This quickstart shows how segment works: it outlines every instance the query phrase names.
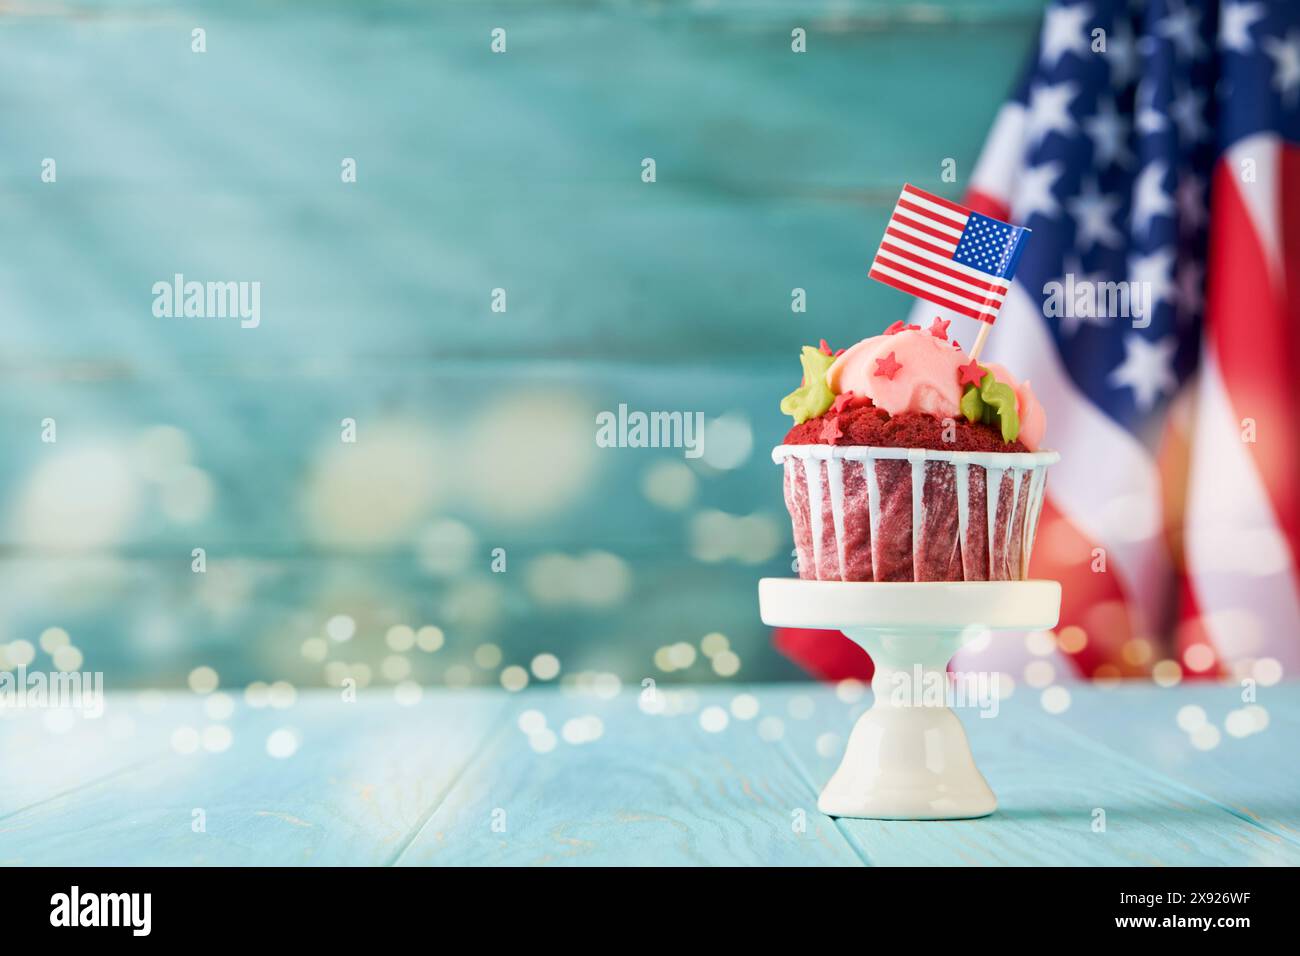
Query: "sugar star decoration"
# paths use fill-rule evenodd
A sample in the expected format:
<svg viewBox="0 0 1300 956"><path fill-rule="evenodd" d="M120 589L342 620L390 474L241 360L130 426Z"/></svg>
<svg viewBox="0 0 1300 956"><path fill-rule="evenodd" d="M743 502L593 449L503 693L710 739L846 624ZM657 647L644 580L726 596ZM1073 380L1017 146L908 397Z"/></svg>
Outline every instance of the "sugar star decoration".
<svg viewBox="0 0 1300 956"><path fill-rule="evenodd" d="M874 374L892 380L899 370L903 367L896 359L896 353L891 351L886 357L875 359L876 365L876 369Z"/></svg>
<svg viewBox="0 0 1300 956"><path fill-rule="evenodd" d="M835 399L832 405L832 410L837 414L842 413L857 397L854 392L850 391L838 394Z"/></svg>
<svg viewBox="0 0 1300 956"><path fill-rule="evenodd" d="M963 387L969 385L978 385L986 372L974 359L967 364L959 367L959 385Z"/></svg>
<svg viewBox="0 0 1300 956"><path fill-rule="evenodd" d="M978 385L968 384L960 403L961 413L972 423L981 421L989 425L999 425L1004 442L1012 442L1018 437L1020 426L1018 415L1016 394L1009 385L997 381L991 372L986 372ZM961 368L963 383L969 365Z"/></svg>
<svg viewBox="0 0 1300 956"><path fill-rule="evenodd" d="M942 320L940 317L936 316L928 330L931 335L942 340L947 340L947 330L951 323L951 320Z"/></svg>
<svg viewBox="0 0 1300 956"><path fill-rule="evenodd" d="M884 330L884 335L892 335L906 330L910 331L919 330L920 326L912 324L907 324L902 320L897 320Z"/></svg>
<svg viewBox="0 0 1300 956"><path fill-rule="evenodd" d="M835 360L835 356L816 347L803 346L800 359L804 372L803 385L782 399L780 409L784 413L792 416L796 425L824 414L835 400L835 395L826 382L826 373Z"/></svg>
<svg viewBox="0 0 1300 956"><path fill-rule="evenodd" d="M824 420L820 435L822 441L832 445L836 444L839 439L843 437L843 433L839 425L837 417L831 417Z"/></svg>

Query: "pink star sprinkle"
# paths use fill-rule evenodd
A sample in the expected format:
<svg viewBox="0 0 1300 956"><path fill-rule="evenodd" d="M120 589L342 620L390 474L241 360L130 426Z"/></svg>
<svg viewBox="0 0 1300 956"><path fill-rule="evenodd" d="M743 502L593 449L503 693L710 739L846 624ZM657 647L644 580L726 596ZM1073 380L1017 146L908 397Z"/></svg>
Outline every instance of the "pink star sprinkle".
<svg viewBox="0 0 1300 956"><path fill-rule="evenodd" d="M876 369L875 374L893 380L896 374L903 366L896 361L896 352L892 352L883 358L876 359Z"/></svg>

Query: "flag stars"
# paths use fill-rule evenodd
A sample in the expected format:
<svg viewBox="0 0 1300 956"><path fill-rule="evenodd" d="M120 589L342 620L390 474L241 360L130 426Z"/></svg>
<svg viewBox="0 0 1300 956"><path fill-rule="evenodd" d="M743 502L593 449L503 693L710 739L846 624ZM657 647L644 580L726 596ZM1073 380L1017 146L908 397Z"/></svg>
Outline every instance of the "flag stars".
<svg viewBox="0 0 1300 956"><path fill-rule="evenodd" d="M1288 105L1294 105L1300 92L1300 31L1292 30L1288 34L1285 42L1272 37L1264 37L1261 42L1262 48L1274 62L1274 70L1273 83Z"/></svg>
<svg viewBox="0 0 1300 956"><path fill-rule="evenodd" d="M1015 194L1012 201L1013 215L1018 222L1027 223L1030 217L1036 213L1051 217L1057 213L1059 206L1053 190L1063 171L1063 166L1055 161L1024 169L1019 177Z"/></svg>
<svg viewBox="0 0 1300 956"><path fill-rule="evenodd" d="M1104 55L1110 67L1110 75L1111 85L1118 90L1126 89L1129 84L1137 78L1138 54L1132 31L1126 22L1122 21L1107 37L1107 48Z"/></svg>
<svg viewBox="0 0 1300 956"><path fill-rule="evenodd" d="M1157 216L1171 215L1173 210L1173 199L1163 183L1168 173L1168 164L1159 160L1154 160L1141 170L1134 183L1132 219L1135 232L1148 229Z"/></svg>
<svg viewBox="0 0 1300 956"><path fill-rule="evenodd" d="M1139 86L1137 97L1137 109L1135 121L1135 126L1140 133L1149 135L1162 132L1167 126L1167 120L1160 110L1155 106L1155 89L1144 80Z"/></svg>
<svg viewBox="0 0 1300 956"><path fill-rule="evenodd" d="M1190 87L1176 96L1170 106L1170 113L1177 127L1184 146L1191 146L1208 138L1210 130L1204 120L1203 115L1206 97Z"/></svg>
<svg viewBox="0 0 1300 956"><path fill-rule="evenodd" d="M1225 4L1222 8L1218 41L1221 48L1245 55L1251 55L1254 46L1250 33L1250 28L1265 16L1265 9L1261 3L1238 2Z"/></svg>
<svg viewBox="0 0 1300 956"><path fill-rule="evenodd" d="M1206 51L1199 32L1200 11L1190 8L1181 0L1169 0L1169 14L1155 25L1155 29L1158 34L1170 40L1180 56L1192 60L1200 58Z"/></svg>
<svg viewBox="0 0 1300 956"><path fill-rule="evenodd" d="M1124 338L1125 358L1110 374L1107 381L1115 388L1132 388L1134 401L1139 411L1144 412L1150 411L1161 397L1171 393L1177 388L1177 378L1173 370L1173 361L1177 346L1177 338L1171 335L1154 342L1149 341L1136 334L1130 334Z"/></svg>
<svg viewBox="0 0 1300 956"><path fill-rule="evenodd" d="M1126 145L1126 141L1129 130L1128 123L1118 112L1112 99L1102 100L1098 106L1096 114L1084 120L1082 124L1085 131L1093 143L1095 165L1102 167L1109 165L1130 166L1133 158Z"/></svg>
<svg viewBox="0 0 1300 956"><path fill-rule="evenodd" d="M1075 245L1083 252L1098 244L1113 248L1120 248L1123 244L1123 235L1114 225L1113 217L1122 204L1117 196L1101 194L1095 180L1087 180L1079 196L1067 203L1068 211L1077 219L1077 227Z"/></svg>
<svg viewBox="0 0 1300 956"><path fill-rule="evenodd" d="M1086 27L1093 12L1091 7L1085 3L1067 6L1053 4L1046 12L1041 37L1041 64L1049 69L1055 66L1066 53L1073 53L1081 57L1089 52L1089 41Z"/></svg>
<svg viewBox="0 0 1300 956"><path fill-rule="evenodd" d="M1073 130L1073 120L1070 113L1070 105L1079 92L1075 83L1064 82L1055 84L1037 84L1030 92L1028 119L1028 136L1031 142L1040 143L1053 131L1069 136Z"/></svg>
<svg viewBox="0 0 1300 956"><path fill-rule="evenodd" d="M1149 301L1153 312L1158 304L1169 299L1173 287L1171 275L1174 264L1174 255L1170 246L1145 255L1134 256L1130 264L1130 279L1131 283L1149 286L1151 293Z"/></svg>

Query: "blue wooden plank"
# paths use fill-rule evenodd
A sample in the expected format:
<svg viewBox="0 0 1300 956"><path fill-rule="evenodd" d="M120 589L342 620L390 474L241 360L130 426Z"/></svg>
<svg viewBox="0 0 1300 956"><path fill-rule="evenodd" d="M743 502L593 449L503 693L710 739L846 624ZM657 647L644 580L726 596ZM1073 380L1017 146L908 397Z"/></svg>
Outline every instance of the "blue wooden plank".
<svg viewBox="0 0 1300 956"><path fill-rule="evenodd" d="M1296 799L1300 776L1292 760L1276 758L1280 749L1300 732L1300 686L1293 683L1257 689L1255 702L1262 708L1268 722L1265 729L1237 737L1229 728L1241 733L1240 716L1229 716L1246 708L1240 688L1192 684L1170 693L1145 686L1121 687L1090 693L1090 706L1073 708L1064 724L1085 738L1157 772L1193 793L1206 795L1231 812L1294 844L1300 844L1300 807ZM1190 733L1178 725L1180 710L1199 707L1212 731L1201 748L1194 744Z"/></svg>
<svg viewBox="0 0 1300 956"><path fill-rule="evenodd" d="M734 726L716 734L702 729L698 716L705 708L727 707L738 691L708 689L699 694L698 711L678 716L650 715L639 709L635 689L609 701L561 696L551 692L528 692L511 701L512 726L464 774L398 861L404 865L859 865L861 861L831 822L816 812L814 796L780 752L756 737L751 726ZM550 732L560 737L552 751L538 753L516 722L526 710L543 714ZM603 722L600 739L574 744L563 739L567 722L593 717Z"/></svg>
<svg viewBox="0 0 1300 956"><path fill-rule="evenodd" d="M505 694L441 694L405 709L372 693L355 706L310 694L289 711L241 710L231 722L233 746L224 753L161 756L62 792L59 761L28 761L39 745L14 745L29 729L0 720L0 749L26 761L28 792L49 791L37 804L0 816L0 860L7 863L120 864L148 863L655 864L1005 864L1062 865L1297 864L1300 845L1264 813L1290 801L1278 778L1250 767L1287 762L1290 724L1204 752L1176 767L1159 761L1174 744L1149 742L1169 722L1168 705L1225 699L1203 688L1125 690L1121 698L1079 686L1065 715L1047 716L1027 694L1004 701L998 718L969 722L975 753L1001 800L1000 811L986 820L924 823L830 820L815 811L817 787L833 767L852 717L868 699L842 700L826 685L744 686L703 688L674 716L644 714L633 687L610 699L532 691L506 700ZM279 761L266 754L267 734L281 725L295 725L303 740L295 755ZM195 698L171 698L150 729L169 736L174 720L193 719ZM530 710L557 737L538 753L519 723ZM600 718L600 733L582 743L566 740L566 723L576 719L591 737L591 717ZM207 833L190 829L194 808L206 811ZM702 726L720 715L727 712L726 726L709 733ZM1105 832L1092 829L1097 808L1106 812ZM1292 700L1298 690L1278 686L1272 693ZM127 745L103 743L125 758Z"/></svg>
<svg viewBox="0 0 1300 956"><path fill-rule="evenodd" d="M231 724L233 743L225 752L167 755L0 820L4 860L24 864L377 865L393 859L478 749L502 710L503 700L469 691L428 700L412 707L398 707L387 692L376 690L347 705L332 691L303 696L291 710L240 709ZM268 751L271 734L291 728L300 743L293 755L276 759ZM194 830L195 811L205 813L205 831Z"/></svg>
<svg viewBox="0 0 1300 956"><path fill-rule="evenodd" d="M925 823L841 820L838 826L872 863L884 865L1295 865L1300 863L1300 846L1276 832L1232 811L1216 793L1218 774L1201 772L1187 785L1146 764L1147 755L1118 735L1106 745L1070 728L1087 725L1081 714L1111 713L1116 724L1131 719L1135 733L1144 728L1150 713L1131 714L1103 692L1083 685L1071 688L1073 704L1063 716L1050 716L1023 690L1001 704L999 716L989 720L961 711L977 761L1000 801L997 813L981 820ZM807 773L810 785L820 788L836 766L854 716L868 704L870 697L849 705L838 700L830 689L800 689L783 694L806 699L812 706L811 715L802 720L785 716L786 742ZM1277 757L1285 745L1279 735L1257 741L1260 751ZM1177 693L1151 688L1131 694L1151 700L1175 701ZM1273 781L1266 779L1263 794L1268 801L1277 795ZM1105 832L1092 829L1099 810L1104 812ZM771 695L778 711L781 697ZM1248 782L1238 792L1254 789Z"/></svg>
<svg viewBox="0 0 1300 956"><path fill-rule="evenodd" d="M88 700L86 710L55 711L0 707L0 765L8 769L0 778L0 834L7 832L6 820L26 809L110 778L168 752L170 729L179 724L196 724L202 716L201 701L188 695L109 695L100 716ZM4 840L0 835L0 862L5 861Z"/></svg>
<svg viewBox="0 0 1300 956"><path fill-rule="evenodd" d="M12 314L31 318L10 333L10 354L113 357L129 366L166 367L173 357L279 358L310 348L316 355L485 354L547 355L589 352L595 335L646 356L681 357L708 343L738 352L785 349L788 342L756 316L780 313L794 284L808 288L831 336L854 314L896 308L896 296L862 281L863 265L899 182L909 176L949 192L958 189L1034 30L1034 3L981 5L822 7L807 55L789 51L789 19L811 11L785 5L755 22L751 10L562 8L527 5L400 7L385 18L360 5L268 17L256 5L209 13L210 52L191 54L186 30L169 18L124 17L107 31L52 17L13 21L0 39L0 88L25 92L0 99L16 138L2 168L10 218L0 257ZM148 288L178 270L202 277L259 279L265 285L267 321L255 334L152 319ZM503 335L483 326L489 289L506 286L516 298ZM487 52L488 30L506 21L517 39L504 57ZM47 155L61 163L58 184L40 183L38 162ZM341 157L359 159L358 183L339 183ZM640 162L648 154L660 163L657 183L640 182ZM940 163L957 159L959 183L940 182ZM63 315L57 336L35 316Z"/></svg>

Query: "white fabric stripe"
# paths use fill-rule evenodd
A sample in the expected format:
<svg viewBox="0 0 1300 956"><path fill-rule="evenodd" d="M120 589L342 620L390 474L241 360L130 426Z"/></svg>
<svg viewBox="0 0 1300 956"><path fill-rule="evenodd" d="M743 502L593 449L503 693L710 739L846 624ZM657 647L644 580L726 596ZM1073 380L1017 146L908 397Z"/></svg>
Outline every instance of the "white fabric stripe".
<svg viewBox="0 0 1300 956"><path fill-rule="evenodd" d="M1285 265L1282 260L1282 214L1280 204L1277 200L1280 159L1280 143L1276 134L1260 133L1241 141L1231 148L1223 161L1234 170L1242 169L1242 160L1250 158L1256 167L1256 188L1238 190L1241 200L1248 211L1253 225L1267 256L1270 274L1279 296L1285 296L1287 281Z"/></svg>
<svg viewBox="0 0 1300 956"><path fill-rule="evenodd" d="M1247 444L1241 440L1240 419L1234 412L1215 354L1208 348L1203 354L1199 380L1184 542L1189 574L1204 625L1222 660L1229 661L1267 656L1279 659L1288 677L1300 674L1300 643L1296 639L1296 622L1300 620L1300 596L1297 592L1297 572Z"/></svg>
<svg viewBox="0 0 1300 956"><path fill-rule="evenodd" d="M902 198L916 206L923 208L937 216L956 226L959 230L964 228L969 219L969 215L958 213L915 193L905 189L903 193ZM903 211L911 215L908 210Z"/></svg>
<svg viewBox="0 0 1300 956"><path fill-rule="evenodd" d="M1063 366L1042 314L1018 281L1008 295L1000 320L1009 334L991 334L984 357L1001 363L1031 385L1049 416L1045 446L1061 451L1062 465L1049 471L1047 493L1058 508L1093 542L1106 550L1108 573L1114 573L1127 602L1137 635L1153 635L1163 619L1174 576L1164 538L1160 474L1146 447L1097 408L1076 387ZM935 316L935 305L916 305L910 320L916 323L929 322ZM956 327L971 329L972 342L978 321L947 312Z"/></svg>
<svg viewBox="0 0 1300 956"><path fill-rule="evenodd" d="M883 241L895 245L907 253L918 258L937 263L969 276L976 281L988 282L1001 288L1005 295L1005 290L1009 289L1010 285L1006 280L981 272L951 259L918 247L907 240L896 236L885 236Z"/></svg>
<svg viewBox="0 0 1300 956"><path fill-rule="evenodd" d="M935 295L957 304L963 305L977 312L995 317L998 315L998 307L989 305L980 300L973 300L966 296L954 294L947 290L931 284L923 279L918 279L897 271L878 258L872 263L871 271L878 272L914 287L925 290Z"/></svg>
<svg viewBox="0 0 1300 956"><path fill-rule="evenodd" d="M1300 671L1300 645L1295 638L1296 622L1300 620L1300 582L1290 549L1278 525L1270 496L1257 469L1249 446L1241 440L1241 418L1248 410L1234 408L1216 356L1206 340L1199 377L1184 536L1189 578L1206 631L1223 661L1270 655L1280 661L1289 677ZM1282 264L1280 206L1280 143L1276 135L1260 134L1236 144L1222 161L1233 169L1241 169L1241 159L1251 157L1257 164L1256 183L1238 191L1265 252L1278 295L1285 295L1285 270Z"/></svg>
<svg viewBox="0 0 1300 956"><path fill-rule="evenodd" d="M1011 206L1015 191L1015 183L1024 168L1024 159L1027 118L1026 109L1018 103L1008 102L999 109L971 175L970 188Z"/></svg>
<svg viewBox="0 0 1300 956"><path fill-rule="evenodd" d="M982 289L970 283L943 273L926 265L895 254L888 250L881 249L877 253L877 261L882 258L926 274L939 281L946 282L969 292L981 300L987 299L998 304L1004 299L1004 293L994 289Z"/></svg>
<svg viewBox="0 0 1300 956"><path fill-rule="evenodd" d="M932 236L919 230L891 218L889 226L915 239L937 247L947 249L950 253L957 248L957 242L952 242Z"/></svg>
<svg viewBox="0 0 1300 956"><path fill-rule="evenodd" d="M891 216L891 223L899 226L898 217L902 216L918 222L952 237L956 240L960 240L964 230L959 227L955 227L949 222L929 215L919 214L896 205Z"/></svg>

